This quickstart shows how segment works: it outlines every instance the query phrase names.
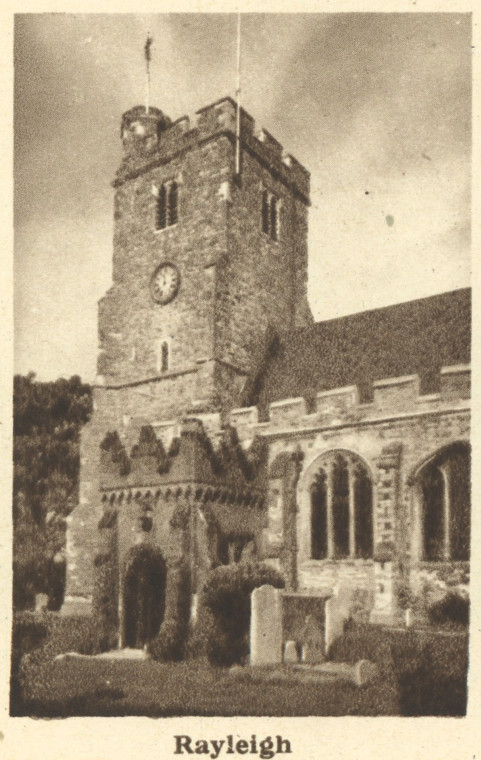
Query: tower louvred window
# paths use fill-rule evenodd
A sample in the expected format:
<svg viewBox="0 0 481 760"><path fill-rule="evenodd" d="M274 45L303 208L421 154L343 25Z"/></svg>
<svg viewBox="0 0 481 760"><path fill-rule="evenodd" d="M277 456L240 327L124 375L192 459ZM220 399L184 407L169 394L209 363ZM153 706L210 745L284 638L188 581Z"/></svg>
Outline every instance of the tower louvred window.
<svg viewBox="0 0 481 760"><path fill-rule="evenodd" d="M156 229L160 230L173 225L177 223L178 219L178 186L176 181L165 183L159 188L157 199L156 212Z"/></svg>
<svg viewBox="0 0 481 760"><path fill-rule="evenodd" d="M178 187L175 181L170 184L168 196L168 211L169 223L172 225L177 223L178 215Z"/></svg>
<svg viewBox="0 0 481 760"><path fill-rule="evenodd" d="M272 240L277 241L279 236L279 201L277 197L265 189L262 194L262 208L261 212L262 216L262 231L272 239Z"/></svg>

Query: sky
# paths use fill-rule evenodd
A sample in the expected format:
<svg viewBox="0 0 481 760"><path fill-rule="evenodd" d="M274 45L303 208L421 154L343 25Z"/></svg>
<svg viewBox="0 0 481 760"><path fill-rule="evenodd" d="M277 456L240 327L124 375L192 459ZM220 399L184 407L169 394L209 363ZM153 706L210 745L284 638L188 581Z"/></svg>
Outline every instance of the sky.
<svg viewBox="0 0 481 760"><path fill-rule="evenodd" d="M311 206L309 214L309 301L317 321L468 286L470 282L471 67L471 20L469 14L355 14L242 14L242 99L244 108L311 172ZM122 112L145 100L144 43L149 30L152 36L151 101L174 120L235 92L236 18L234 14L17 14L15 26L15 115L14 266L15 372L34 372L41 381L79 373L85 381L94 381L97 346L97 303L111 283L113 189L110 184L121 159L120 120Z"/></svg>

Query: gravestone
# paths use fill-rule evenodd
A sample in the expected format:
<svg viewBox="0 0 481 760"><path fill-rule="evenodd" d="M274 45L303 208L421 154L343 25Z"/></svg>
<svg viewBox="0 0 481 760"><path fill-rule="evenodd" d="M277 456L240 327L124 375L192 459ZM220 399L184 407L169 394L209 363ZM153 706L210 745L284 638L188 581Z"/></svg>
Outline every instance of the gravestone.
<svg viewBox="0 0 481 760"><path fill-rule="evenodd" d="M307 664L317 664L324 661L324 629L320 625L318 620L310 614L306 616L304 626L302 632L302 661Z"/></svg>
<svg viewBox="0 0 481 760"><path fill-rule="evenodd" d="M35 612L43 611L47 610L48 602L49 598L47 594L41 593L37 593L35 599Z"/></svg>
<svg viewBox="0 0 481 760"><path fill-rule="evenodd" d="M377 665L367 660L364 659L357 662L354 667L354 678L355 682L358 686L362 686L379 676L379 670Z"/></svg>
<svg viewBox="0 0 481 760"><path fill-rule="evenodd" d="M284 658L284 662L289 663L298 663L299 659L296 641L290 640L285 643Z"/></svg>
<svg viewBox="0 0 481 760"><path fill-rule="evenodd" d="M282 599L280 590L268 585L264 585L252 591L251 600L250 654L250 664L255 665L273 664L282 662L282 645L283 641L282 630Z"/></svg>

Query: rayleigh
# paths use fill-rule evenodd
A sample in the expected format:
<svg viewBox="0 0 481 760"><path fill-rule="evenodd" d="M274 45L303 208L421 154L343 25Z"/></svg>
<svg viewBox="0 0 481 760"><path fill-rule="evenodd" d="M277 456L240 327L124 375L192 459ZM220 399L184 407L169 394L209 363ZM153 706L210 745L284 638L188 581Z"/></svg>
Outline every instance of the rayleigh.
<svg viewBox="0 0 481 760"><path fill-rule="evenodd" d="M239 738L235 743L233 735L227 735L225 739L199 739L195 740L187 735L175 735L175 754L188 754L207 755L214 760L219 757L222 752L226 754L258 754L262 760L268 760L277 754L292 753L290 741L276 734L275 741L270 735L258 742L257 737L253 734L249 740Z"/></svg>

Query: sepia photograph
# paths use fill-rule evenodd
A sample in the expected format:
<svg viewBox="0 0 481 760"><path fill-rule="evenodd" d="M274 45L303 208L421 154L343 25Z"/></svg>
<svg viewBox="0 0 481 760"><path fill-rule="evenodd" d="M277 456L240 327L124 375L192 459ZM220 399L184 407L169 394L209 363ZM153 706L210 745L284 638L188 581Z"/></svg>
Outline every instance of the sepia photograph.
<svg viewBox="0 0 481 760"><path fill-rule="evenodd" d="M66 13L16 13L14 23L14 237L13 572L9 709L11 718L137 717L465 717L467 713L471 535L471 225L472 15L458 12ZM170 745L171 756L253 754L265 759L295 752L293 737L265 721L260 730L191 731L177 722Z"/></svg>

